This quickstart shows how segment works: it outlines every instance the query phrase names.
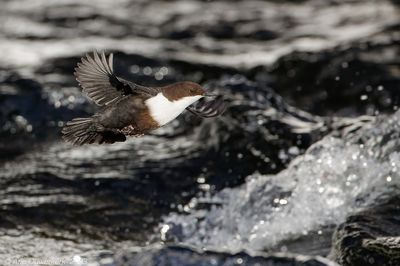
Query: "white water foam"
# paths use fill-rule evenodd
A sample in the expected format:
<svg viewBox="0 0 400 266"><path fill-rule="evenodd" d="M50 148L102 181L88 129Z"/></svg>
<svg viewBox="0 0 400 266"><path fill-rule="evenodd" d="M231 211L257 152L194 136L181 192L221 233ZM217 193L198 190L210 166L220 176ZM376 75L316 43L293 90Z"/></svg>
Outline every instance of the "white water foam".
<svg viewBox="0 0 400 266"><path fill-rule="evenodd" d="M318 230L327 225L337 224L343 221L348 214L371 203L400 183L399 169L400 163L399 142L400 112L389 117L384 118L361 129L355 136L343 138L326 137L309 148L307 152L294 160L287 169L276 175L266 175L254 174L248 177L246 183L240 187L225 189L214 196L203 199L194 199L188 205L191 209L188 215L172 214L166 217L161 228L161 235L164 239L168 234L178 238L181 242L199 247L225 249L233 252L242 249L260 250L273 247L281 241L293 239L314 230ZM209 210L195 210L196 203L204 200L210 202L219 202Z"/></svg>

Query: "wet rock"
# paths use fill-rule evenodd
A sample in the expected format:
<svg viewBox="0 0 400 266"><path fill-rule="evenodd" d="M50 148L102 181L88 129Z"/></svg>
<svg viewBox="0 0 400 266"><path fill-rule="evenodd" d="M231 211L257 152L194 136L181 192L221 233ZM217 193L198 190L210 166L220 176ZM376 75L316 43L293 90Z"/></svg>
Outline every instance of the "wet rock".
<svg viewBox="0 0 400 266"><path fill-rule="evenodd" d="M332 255L339 264L345 266L361 266L370 265L391 266L400 265L400 207L400 197L393 197L385 202L352 215L347 218L346 221L337 228L333 238L333 250Z"/></svg>
<svg viewBox="0 0 400 266"><path fill-rule="evenodd" d="M202 266L213 265L217 266L230 265L257 266L257 265L272 266L335 266L335 263L321 257L311 257L298 255L284 254L280 254L272 255L260 253L254 253L254 254L243 252L232 254L220 252L206 251L200 251L190 248L182 246L168 246L164 247L143 249L140 252L116 256L112 262L108 259L102 259L107 263L103 263L99 259L100 265L126 266L130 265L153 266Z"/></svg>

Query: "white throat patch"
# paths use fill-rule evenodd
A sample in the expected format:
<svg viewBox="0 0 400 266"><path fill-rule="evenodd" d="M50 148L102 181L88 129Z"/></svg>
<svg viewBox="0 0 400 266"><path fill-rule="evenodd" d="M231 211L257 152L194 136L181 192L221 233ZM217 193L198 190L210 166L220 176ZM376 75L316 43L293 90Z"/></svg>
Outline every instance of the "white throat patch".
<svg viewBox="0 0 400 266"><path fill-rule="evenodd" d="M176 118L180 114L184 111L186 107L187 107L198 100L204 96L189 96L175 101L171 101L166 98L162 93L158 93L157 95L145 101L145 103L149 109L151 115L160 126L164 125Z"/></svg>

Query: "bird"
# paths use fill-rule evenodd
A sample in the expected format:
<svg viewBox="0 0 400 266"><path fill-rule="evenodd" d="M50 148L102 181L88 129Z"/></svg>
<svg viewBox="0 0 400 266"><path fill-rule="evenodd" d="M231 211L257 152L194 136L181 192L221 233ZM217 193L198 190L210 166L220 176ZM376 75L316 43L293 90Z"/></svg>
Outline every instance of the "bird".
<svg viewBox="0 0 400 266"><path fill-rule="evenodd" d="M64 141L80 146L86 144L110 144L124 141L129 137L140 137L171 122L185 110L203 118L214 117L222 114L226 108L224 100L221 95L210 94L199 84L189 81L183 81L160 87L143 86L115 75L113 63L113 52L106 56L104 51L100 52L94 51L92 55L88 53L82 57L75 70L74 74L79 84L82 88L82 92L96 104L102 108L91 117L75 118L65 124L62 130L62 137ZM206 96L215 97L210 101L203 100Z"/></svg>

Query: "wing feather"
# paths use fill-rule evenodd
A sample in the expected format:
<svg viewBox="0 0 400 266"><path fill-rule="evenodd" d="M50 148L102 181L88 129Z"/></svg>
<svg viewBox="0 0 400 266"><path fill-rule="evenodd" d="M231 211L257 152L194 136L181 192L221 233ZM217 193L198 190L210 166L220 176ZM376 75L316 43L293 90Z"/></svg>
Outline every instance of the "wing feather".
<svg viewBox="0 0 400 266"><path fill-rule="evenodd" d="M98 105L102 106L110 104L124 97L129 94L139 94L153 96L160 92L155 88L141 86L129 81L116 76L114 72L113 61L113 55L112 53L107 57L103 51L100 55L96 50L91 57L90 53L85 55L87 56L81 58L81 62L78 63L74 73L78 82L83 89L83 92Z"/></svg>
<svg viewBox="0 0 400 266"><path fill-rule="evenodd" d="M196 104L188 107L186 109L192 113L198 116L205 118L213 117L221 115L225 110L226 108L226 104L222 96L217 97L211 101L206 101L203 99L199 100Z"/></svg>

